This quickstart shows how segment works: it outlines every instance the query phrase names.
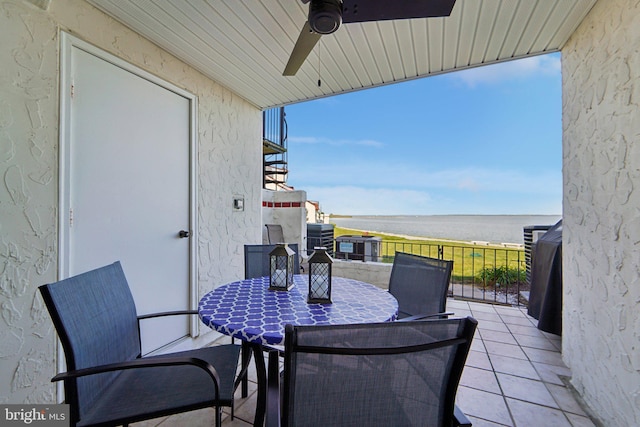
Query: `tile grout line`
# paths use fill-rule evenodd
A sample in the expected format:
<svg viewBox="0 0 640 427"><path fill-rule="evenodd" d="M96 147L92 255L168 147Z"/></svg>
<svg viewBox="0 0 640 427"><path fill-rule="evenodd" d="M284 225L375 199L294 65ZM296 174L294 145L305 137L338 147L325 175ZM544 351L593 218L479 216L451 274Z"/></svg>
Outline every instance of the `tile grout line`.
<svg viewBox="0 0 640 427"><path fill-rule="evenodd" d="M557 408L542 404L509 396L509 398L523 402L560 411L569 425L572 425L571 421L567 415L567 411L563 410L563 406L552 392L547 381L545 381L539 370L523 347L530 348L536 348L523 346L517 339L512 331L509 327L504 315L497 310L494 310L516 343L516 345L525 356L527 360L541 380L533 379L505 373L505 375L511 375L518 378L522 378L528 380L541 382L547 392L551 397ZM485 345L485 349L499 388L500 388L503 399L512 421L513 425L516 426L515 418L511 408L507 401L507 396L500 381L497 376L497 371L493 361L489 355L489 353ZM518 309L524 319L529 320L531 326L537 327L521 309ZM542 334L545 340L555 348L557 348L547 335ZM561 354L561 351L554 351L552 352ZM515 325L524 326L516 323ZM544 362L537 362L545 364ZM566 388L566 384L563 386Z"/></svg>
<svg viewBox="0 0 640 427"><path fill-rule="evenodd" d="M557 406L557 408L553 408L546 405L542 405L537 403L511 397L513 399L553 409L559 410L569 425L572 425L571 421L567 415L567 411L564 410L561 403L551 390L549 386L549 382L545 381L543 376L529 355L524 349L523 347L530 348L534 348L524 346L513 336L513 332L509 329L505 320L499 312L498 314L513 337L519 347L537 374L540 378L540 381L543 385L545 389ZM519 309L519 310L523 315L523 317L530 321L531 325L537 328L534 322L530 320L528 314L526 314ZM542 334L545 340L555 348L557 348L548 336L544 334ZM506 395L502 395L505 397L505 402L511 415L511 409L506 400ZM555 353L559 353L561 356L561 351L552 351ZM515 419L512 415L512 417L515 426ZM543 362L536 362L538 363L547 364ZM501 388L502 388L499 382L498 382ZM566 385L564 385L565 389Z"/></svg>

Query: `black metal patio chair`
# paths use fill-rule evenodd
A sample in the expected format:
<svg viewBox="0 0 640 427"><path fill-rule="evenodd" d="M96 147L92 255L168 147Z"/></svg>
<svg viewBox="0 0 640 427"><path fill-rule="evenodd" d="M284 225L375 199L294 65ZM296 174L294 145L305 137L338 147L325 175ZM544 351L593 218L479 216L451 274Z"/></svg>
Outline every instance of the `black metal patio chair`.
<svg viewBox="0 0 640 427"><path fill-rule="evenodd" d="M446 300L454 261L449 261L400 252L396 251L389 283L389 291L398 301L399 308L398 315L399 319L411 316L422 315L439 315L445 317L454 313L446 313Z"/></svg>
<svg viewBox="0 0 640 427"><path fill-rule="evenodd" d="M63 347L68 371L55 376L52 381L64 381L66 402L71 406L71 425L83 426L94 425L106 426L121 425L208 407L216 407L216 425L221 426L221 406L233 407L233 393L239 382L237 375L240 347L229 344L142 358L139 321L148 318L178 314L198 314L191 310L144 315L138 316L133 298L120 263L116 263L54 283L40 286L40 290Z"/></svg>
<svg viewBox="0 0 640 427"><path fill-rule="evenodd" d="M432 427L471 426L470 422L455 404L455 396L465 362L477 324L475 319L469 317L457 319L437 319L364 324L321 326L287 326L285 333L284 372L282 377L279 370L279 350L269 352L267 408L267 427L284 426L382 426L401 426Z"/></svg>

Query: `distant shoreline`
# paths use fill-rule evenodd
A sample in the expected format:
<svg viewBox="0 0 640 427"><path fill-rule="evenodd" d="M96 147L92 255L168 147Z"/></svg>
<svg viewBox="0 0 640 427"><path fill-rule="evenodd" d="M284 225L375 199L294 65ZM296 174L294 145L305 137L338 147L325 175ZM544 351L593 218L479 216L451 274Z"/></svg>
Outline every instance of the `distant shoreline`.
<svg viewBox="0 0 640 427"><path fill-rule="evenodd" d="M337 214L328 214L329 218L380 218L412 217L484 217L543 217L547 216L549 217L562 216L562 214L424 214L408 215L404 214L384 215L367 214L359 215Z"/></svg>
<svg viewBox="0 0 640 427"><path fill-rule="evenodd" d="M524 244L524 230L530 226L552 226L562 217L558 215L330 215L329 219L331 223L343 228L365 231L416 240L435 240L461 242L471 242L484 245L489 243L494 246L507 247L514 247Z"/></svg>
<svg viewBox="0 0 640 427"><path fill-rule="evenodd" d="M485 246L520 249L525 247L524 245L519 243L511 243L507 242L499 243L493 243L486 241L476 241L460 240L431 237L426 237L392 233L373 230L363 230L335 225L335 226L346 230L350 230L362 233L363 235L372 234L377 234L394 237L403 238L408 240L427 241L433 241L451 243L467 244L468 245Z"/></svg>

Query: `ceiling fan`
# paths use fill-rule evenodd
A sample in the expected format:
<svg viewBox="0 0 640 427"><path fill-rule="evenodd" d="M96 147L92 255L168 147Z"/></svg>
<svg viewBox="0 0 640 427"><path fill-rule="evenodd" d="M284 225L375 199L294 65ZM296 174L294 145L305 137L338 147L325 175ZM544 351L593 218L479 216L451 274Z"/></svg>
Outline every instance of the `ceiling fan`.
<svg viewBox="0 0 640 427"><path fill-rule="evenodd" d="M342 23L347 23L405 19L449 16L456 0L301 0L304 4L309 3L308 19L301 31L282 76L294 76L323 34L330 34L336 31Z"/></svg>

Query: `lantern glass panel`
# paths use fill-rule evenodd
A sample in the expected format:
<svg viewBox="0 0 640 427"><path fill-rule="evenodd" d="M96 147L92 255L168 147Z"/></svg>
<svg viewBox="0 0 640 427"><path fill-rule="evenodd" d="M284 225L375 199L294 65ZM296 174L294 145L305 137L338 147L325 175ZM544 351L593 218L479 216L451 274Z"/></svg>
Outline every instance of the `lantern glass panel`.
<svg viewBox="0 0 640 427"><path fill-rule="evenodd" d="M293 285L294 259L295 252L285 244L278 244L270 254L270 284L269 289L274 290L289 290Z"/></svg>
<svg viewBox="0 0 640 427"><path fill-rule="evenodd" d="M286 270L287 274L287 283L288 283L292 285L293 284L294 266L294 256L288 256L287 259L287 266Z"/></svg>
<svg viewBox="0 0 640 427"><path fill-rule="evenodd" d="M326 248L316 248L309 260L309 285L308 302L312 302L331 303L331 269L332 259L326 252Z"/></svg>
<svg viewBox="0 0 640 427"><path fill-rule="evenodd" d="M329 299L329 264L320 264L311 264L310 269L309 299Z"/></svg>

